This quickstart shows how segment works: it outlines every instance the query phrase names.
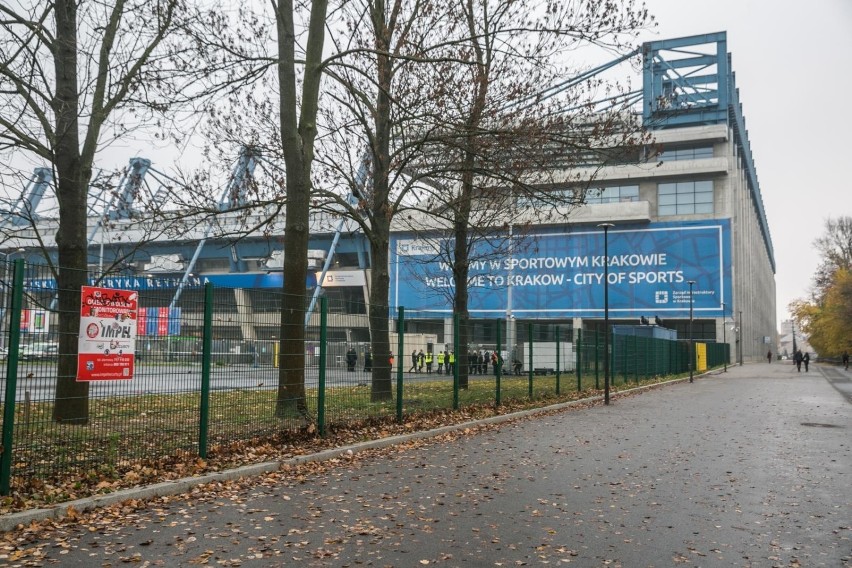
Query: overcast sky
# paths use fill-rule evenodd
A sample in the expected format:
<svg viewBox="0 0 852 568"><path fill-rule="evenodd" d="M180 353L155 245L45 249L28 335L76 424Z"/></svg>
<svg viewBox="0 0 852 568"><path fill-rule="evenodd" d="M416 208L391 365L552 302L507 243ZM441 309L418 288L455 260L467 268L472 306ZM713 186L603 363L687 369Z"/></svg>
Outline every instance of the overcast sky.
<svg viewBox="0 0 852 568"><path fill-rule="evenodd" d="M657 27L640 35L639 42L725 31L747 127L775 252L778 325L789 317L787 306L793 299L806 297L819 259L811 245L823 232L827 217L852 216L852 200L849 196L851 174L842 175L852 162L852 103L848 99L852 93L852 0L812 0L806 3L794 0L645 0L650 12L656 17Z"/></svg>
<svg viewBox="0 0 852 568"><path fill-rule="evenodd" d="M813 0L806 2L787 0L715 0L711 3L688 0L645 0L658 22L656 31L641 35L643 41L726 31L730 52L775 252L777 293L778 323L788 318L787 305L794 299L806 296L818 259L811 243L823 233L826 218L852 215L852 183L852 100L852 0Z"/></svg>

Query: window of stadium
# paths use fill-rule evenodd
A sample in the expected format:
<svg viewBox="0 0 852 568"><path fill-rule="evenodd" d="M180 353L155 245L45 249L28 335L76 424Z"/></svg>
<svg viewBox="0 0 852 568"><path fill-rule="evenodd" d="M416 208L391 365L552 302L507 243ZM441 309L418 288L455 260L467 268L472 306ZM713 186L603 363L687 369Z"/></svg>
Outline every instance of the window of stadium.
<svg viewBox="0 0 852 568"><path fill-rule="evenodd" d="M625 202L634 202L639 200L639 185L626 185L624 186L618 186L598 188L591 188L587 191L585 202L588 204L595 204Z"/></svg>
<svg viewBox="0 0 852 568"><path fill-rule="evenodd" d="M713 146L698 146L696 147L667 148L660 152L655 158L656 161L674 161L713 158Z"/></svg>
<svg viewBox="0 0 852 568"><path fill-rule="evenodd" d="M713 182L709 180L703 181L689 181L673 183L658 183L658 216L714 213L713 198Z"/></svg>

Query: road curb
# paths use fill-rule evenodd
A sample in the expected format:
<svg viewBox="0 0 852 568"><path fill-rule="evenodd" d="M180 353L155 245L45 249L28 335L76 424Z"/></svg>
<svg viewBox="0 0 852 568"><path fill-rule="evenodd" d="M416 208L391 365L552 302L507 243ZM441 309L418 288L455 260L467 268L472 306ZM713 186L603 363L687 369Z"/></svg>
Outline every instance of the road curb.
<svg viewBox="0 0 852 568"><path fill-rule="evenodd" d="M50 519L59 519L67 516L70 510L82 512L104 507L129 500L146 500L186 493L200 485L262 475L278 471L283 467L330 460L369 450L385 448L410 441L435 437L445 434L478 426L502 423L603 400L603 395L587 398L470 421L438 428L367 441L282 460L248 465L217 472L144 486L125 489L114 492L61 503L49 508L34 509L0 516L0 532L7 532L34 522ZM611 399L637 392L688 381L687 377L659 383L644 385L612 394Z"/></svg>

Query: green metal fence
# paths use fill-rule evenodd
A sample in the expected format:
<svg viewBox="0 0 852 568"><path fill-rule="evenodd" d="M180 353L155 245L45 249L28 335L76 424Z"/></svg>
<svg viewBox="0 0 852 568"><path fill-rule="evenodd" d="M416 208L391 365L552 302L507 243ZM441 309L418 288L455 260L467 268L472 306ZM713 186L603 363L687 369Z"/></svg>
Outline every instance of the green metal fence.
<svg viewBox="0 0 852 568"><path fill-rule="evenodd" d="M222 449L307 431L325 435L335 427L378 418L401 420L414 413L476 405L500 406L511 401L549 400L603 387L604 335L550 322L505 320L466 320L458 315L400 310L385 317L371 316L367 305L321 299L313 313L307 313L308 298L296 298L295 305L305 306L294 326L281 326L282 294L276 290L214 289L211 285L161 289L128 276L123 282L140 285L134 372L132 379L88 382L88 415L85 423L70 424L55 421L55 407L70 402L56 396L60 332L57 322L68 315L56 310L56 289L44 267L26 265L20 260L4 268L2 334L6 371L2 392L3 448L0 458L0 494L26 484L49 484L73 474L83 482L108 476L145 475L147 465L180 464L194 457L212 457ZM689 342L613 335L609 344L612 386L689 371ZM707 366L718 366L729 356L727 345L706 344ZM297 339L305 364L298 367L280 353L282 344ZM387 344L370 343L383 328L388 332Z"/></svg>

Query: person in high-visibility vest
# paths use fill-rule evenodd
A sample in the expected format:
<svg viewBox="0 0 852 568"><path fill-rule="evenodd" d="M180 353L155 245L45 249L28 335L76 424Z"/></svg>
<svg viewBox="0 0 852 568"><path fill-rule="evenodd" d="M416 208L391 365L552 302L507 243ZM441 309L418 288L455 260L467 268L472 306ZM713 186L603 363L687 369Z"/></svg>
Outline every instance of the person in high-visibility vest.
<svg viewBox="0 0 852 568"><path fill-rule="evenodd" d="M448 376L449 374L453 373L454 366L455 362L455 354L453 350L448 356L447 371Z"/></svg>
<svg viewBox="0 0 852 568"><path fill-rule="evenodd" d="M431 351L427 351L425 355L425 360L426 370L427 374L431 374L432 370L433 355Z"/></svg>
<svg viewBox="0 0 852 568"><path fill-rule="evenodd" d="M437 373L440 373L439 374L443 372L444 363L445 359L445 352L442 351L438 353L437 358Z"/></svg>

